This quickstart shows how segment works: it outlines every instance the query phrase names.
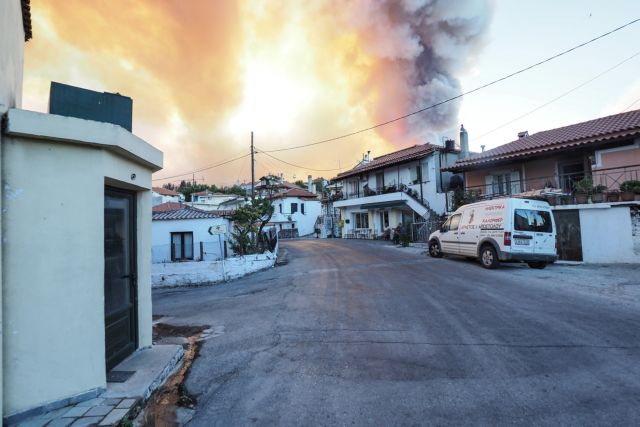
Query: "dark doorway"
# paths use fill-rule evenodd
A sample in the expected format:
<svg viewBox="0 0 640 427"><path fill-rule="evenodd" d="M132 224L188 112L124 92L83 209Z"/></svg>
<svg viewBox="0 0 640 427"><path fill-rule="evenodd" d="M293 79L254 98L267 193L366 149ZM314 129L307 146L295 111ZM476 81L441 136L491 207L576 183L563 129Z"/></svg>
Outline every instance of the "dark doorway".
<svg viewBox="0 0 640 427"><path fill-rule="evenodd" d="M582 261L581 230L579 214L578 210L554 210L553 212L556 225L558 255L560 260L573 261Z"/></svg>
<svg viewBox="0 0 640 427"><path fill-rule="evenodd" d="M578 162L580 163L575 163L560 165L560 185L564 192L568 193L574 191L574 183L581 180L585 177L585 171L583 162Z"/></svg>
<svg viewBox="0 0 640 427"><path fill-rule="evenodd" d="M134 351L137 347L136 290L136 260L135 197L134 193L108 187L105 190L104 227L104 241L105 271L104 276L105 298L105 342L106 370L110 370Z"/></svg>

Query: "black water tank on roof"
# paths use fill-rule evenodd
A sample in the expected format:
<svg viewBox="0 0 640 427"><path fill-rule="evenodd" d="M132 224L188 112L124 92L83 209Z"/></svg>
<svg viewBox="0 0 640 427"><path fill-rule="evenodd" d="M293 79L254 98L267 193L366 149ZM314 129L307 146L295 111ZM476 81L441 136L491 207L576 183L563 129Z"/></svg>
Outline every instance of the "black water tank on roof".
<svg viewBox="0 0 640 427"><path fill-rule="evenodd" d="M51 82L49 104L49 113L59 115L115 124L120 126L131 132L132 130L132 98L118 94L108 93L103 93L55 82Z"/></svg>
<svg viewBox="0 0 640 427"><path fill-rule="evenodd" d="M455 151L456 147L455 146L455 141L451 139L449 139L445 141L445 149L447 152L451 152Z"/></svg>

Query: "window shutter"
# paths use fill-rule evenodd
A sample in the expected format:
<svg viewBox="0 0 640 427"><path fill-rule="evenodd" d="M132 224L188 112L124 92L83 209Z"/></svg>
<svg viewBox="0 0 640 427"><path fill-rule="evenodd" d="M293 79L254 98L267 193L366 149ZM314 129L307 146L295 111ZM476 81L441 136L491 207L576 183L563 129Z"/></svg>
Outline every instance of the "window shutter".
<svg viewBox="0 0 640 427"><path fill-rule="evenodd" d="M510 190L511 188L510 194L517 194L522 192L521 190L520 179L520 175L519 171L513 171L515 172L511 172L509 177L510 183Z"/></svg>
<svg viewBox="0 0 640 427"><path fill-rule="evenodd" d="M494 193L493 190L493 177L492 175L488 175L486 176L485 177L485 194L487 195L491 195Z"/></svg>

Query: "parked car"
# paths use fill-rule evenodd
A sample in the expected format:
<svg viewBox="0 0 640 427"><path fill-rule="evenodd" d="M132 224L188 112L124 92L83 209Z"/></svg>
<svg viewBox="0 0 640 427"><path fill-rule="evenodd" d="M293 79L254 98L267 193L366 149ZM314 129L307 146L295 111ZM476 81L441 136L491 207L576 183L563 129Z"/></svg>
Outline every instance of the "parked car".
<svg viewBox="0 0 640 427"><path fill-rule="evenodd" d="M557 260L556 239L556 230L551 208L546 201L516 198L502 198L465 205L456 210L439 229L429 236L429 254L433 257L441 257L445 254L458 255L479 259L483 267L491 269L497 268L500 262L527 262L530 267L540 269Z"/></svg>

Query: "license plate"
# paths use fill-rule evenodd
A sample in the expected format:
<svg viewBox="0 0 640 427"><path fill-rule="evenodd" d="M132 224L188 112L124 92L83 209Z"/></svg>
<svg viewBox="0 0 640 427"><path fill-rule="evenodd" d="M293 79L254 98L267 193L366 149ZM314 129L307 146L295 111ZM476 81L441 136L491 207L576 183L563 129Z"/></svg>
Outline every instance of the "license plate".
<svg viewBox="0 0 640 427"><path fill-rule="evenodd" d="M515 246L516 245L529 245L530 240L528 239L514 239Z"/></svg>

